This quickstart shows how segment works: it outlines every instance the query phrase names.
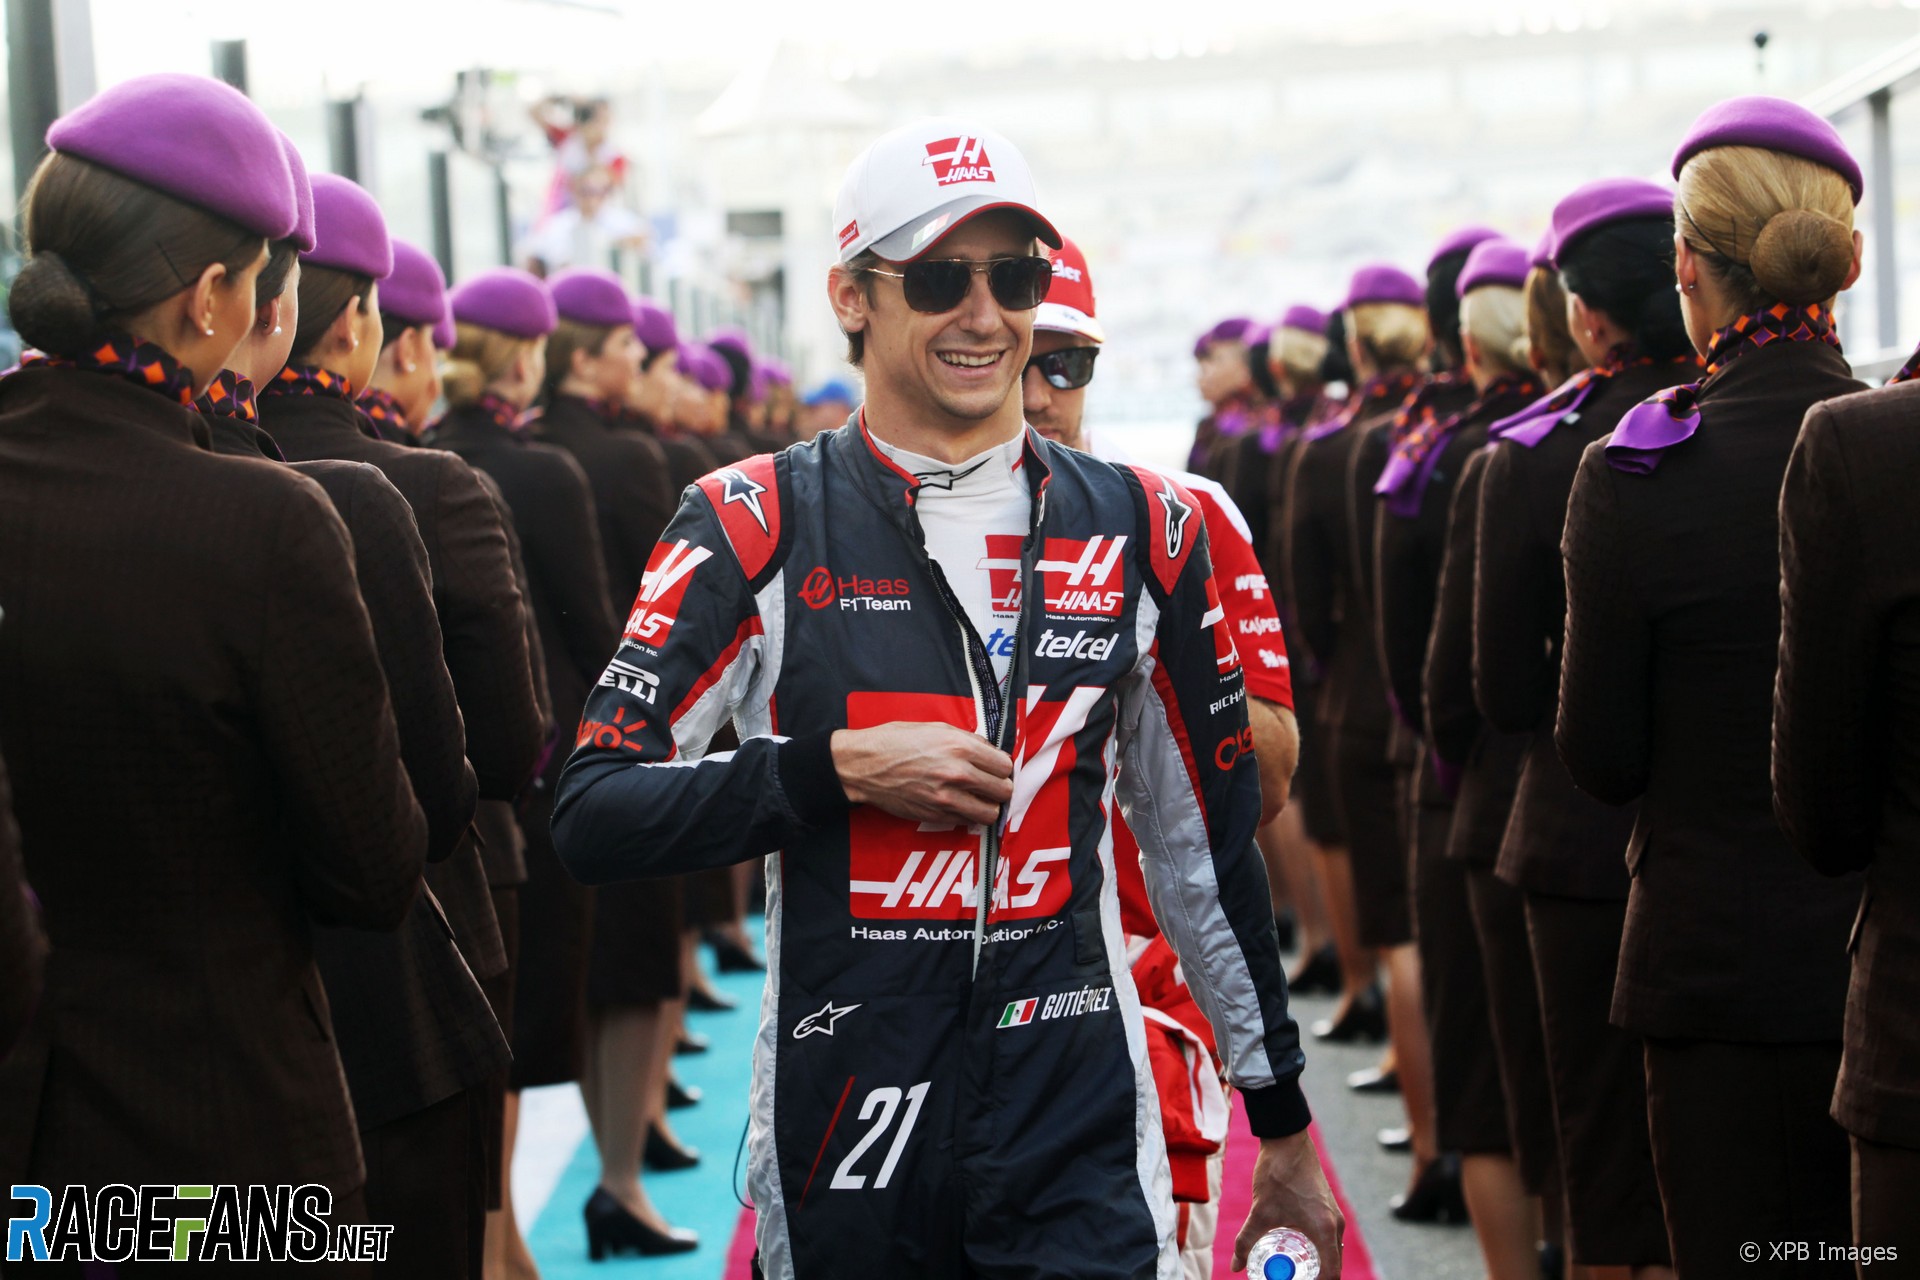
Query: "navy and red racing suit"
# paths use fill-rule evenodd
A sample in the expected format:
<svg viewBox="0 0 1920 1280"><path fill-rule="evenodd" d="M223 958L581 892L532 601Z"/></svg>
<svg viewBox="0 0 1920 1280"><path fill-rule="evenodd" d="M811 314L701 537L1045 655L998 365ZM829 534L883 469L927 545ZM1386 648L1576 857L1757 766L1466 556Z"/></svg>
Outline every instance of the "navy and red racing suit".
<svg viewBox="0 0 1920 1280"><path fill-rule="evenodd" d="M718 470L690 488L653 556L619 650L591 696L555 801L554 836L564 863L588 883L672 874L766 857L769 973L752 1077L749 1184L758 1213L759 1260L767 1277L1056 1277L1172 1280L1179 1275L1168 1167L1138 1000L1127 969L1112 860L1116 803L1140 839L1153 903L1260 1137L1294 1135L1310 1120L1297 1078L1303 1066L1254 833L1261 811L1238 654L1222 615L1195 498L1158 473L1112 466L1025 433L1032 522L1020 556L1021 613L1004 697L984 645L925 549L913 504L918 481L883 458L858 419L809 443ZM830 733L896 721L943 721L983 733L1015 758L1014 797L994 827L930 830L845 799L831 761ZM729 716L740 732L736 751L703 754Z"/></svg>

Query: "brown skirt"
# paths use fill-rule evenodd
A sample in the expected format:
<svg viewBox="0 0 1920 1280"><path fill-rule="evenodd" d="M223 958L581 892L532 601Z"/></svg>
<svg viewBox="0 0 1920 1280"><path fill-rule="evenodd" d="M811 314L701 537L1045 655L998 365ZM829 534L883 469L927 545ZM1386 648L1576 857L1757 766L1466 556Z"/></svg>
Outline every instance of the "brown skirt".
<svg viewBox="0 0 1920 1280"><path fill-rule="evenodd" d="M684 877L686 924L687 928L700 929L726 924L735 918L736 904L732 867L719 867L689 874Z"/></svg>
<svg viewBox="0 0 1920 1280"><path fill-rule="evenodd" d="M1333 789L1348 844L1361 945L1369 947L1400 946L1412 941L1412 916L1408 887L1408 848L1400 818L1401 785L1398 771L1389 758L1385 737L1339 731L1334 736Z"/></svg>
<svg viewBox="0 0 1920 1280"><path fill-rule="evenodd" d="M1529 891L1524 895L1528 933L1542 997L1543 1026L1561 1156L1573 1262L1593 1266L1666 1265L1669 1260L1668 1240L1647 1125L1644 1057L1640 1037L1608 1022L1626 902L1558 897Z"/></svg>
<svg viewBox="0 0 1920 1280"><path fill-rule="evenodd" d="M518 890L519 943L511 1035L513 1059L508 1086L514 1090L579 1080L585 1061L587 966L592 934L594 890L580 884L560 864L548 830L551 813L551 789L538 784L529 796L522 817L528 880Z"/></svg>
<svg viewBox="0 0 1920 1280"><path fill-rule="evenodd" d="M1346 832L1333 790L1331 753L1333 738L1328 725L1318 716L1319 690L1305 690L1296 699L1296 719L1301 743L1297 767L1292 781L1290 803L1301 808L1303 828L1309 840L1325 849L1345 847Z"/></svg>
<svg viewBox="0 0 1920 1280"><path fill-rule="evenodd" d="M1453 811L1429 807L1421 809L1413 870L1413 898L1424 1008L1432 1045L1438 1143L1441 1149L1469 1154L1507 1153L1511 1148L1505 1101L1496 1056L1479 944L1471 919L1467 881L1469 864L1446 856Z"/></svg>
<svg viewBox="0 0 1920 1280"><path fill-rule="evenodd" d="M682 933L685 926L685 877L675 876L602 885L595 892L593 933L588 964L587 1003L590 1009L648 1006L684 995Z"/></svg>
<svg viewBox="0 0 1920 1280"><path fill-rule="evenodd" d="M1853 1263L1820 1258L1819 1242L1847 1242L1851 1229L1849 1135L1827 1114L1841 1058L1841 1043L1761 1044L1648 1037L1645 1042L1646 1081L1653 1152L1676 1271L1682 1276L1854 1277ZM1810 1242L1811 1257L1775 1258L1768 1241ZM1730 1253L1746 1241L1761 1244L1760 1261L1750 1265L1731 1262Z"/></svg>
<svg viewBox="0 0 1920 1280"><path fill-rule="evenodd" d="M1480 946L1486 978L1490 1017L1515 1157L1522 1182L1531 1194L1558 1196L1560 1157L1555 1130L1539 993L1528 940L1522 891L1499 879L1490 867L1470 866L1468 888L1474 930Z"/></svg>
<svg viewBox="0 0 1920 1280"><path fill-rule="evenodd" d="M1897 1260L1880 1254L1878 1263L1860 1267L1861 1276L1879 1275L1890 1269L1883 1264L1897 1261L1908 1268L1920 1261L1920 1150L1877 1143L1854 1135L1852 1141L1854 1244L1897 1251Z"/></svg>

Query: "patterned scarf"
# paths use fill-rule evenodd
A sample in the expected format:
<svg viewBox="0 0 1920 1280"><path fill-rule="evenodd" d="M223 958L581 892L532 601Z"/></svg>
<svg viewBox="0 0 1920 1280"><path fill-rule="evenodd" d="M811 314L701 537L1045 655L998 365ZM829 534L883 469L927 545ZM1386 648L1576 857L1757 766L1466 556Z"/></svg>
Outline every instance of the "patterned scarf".
<svg viewBox="0 0 1920 1280"><path fill-rule="evenodd" d="M1489 439L1493 441L1511 441L1533 449L1560 424L1575 420L1579 409L1604 382L1629 367L1651 366L1656 362L1650 357L1640 357L1628 360L1625 346L1612 350L1600 366L1579 371L1553 392L1515 414L1495 422L1489 430Z"/></svg>
<svg viewBox="0 0 1920 1280"><path fill-rule="evenodd" d="M1309 444L1331 436L1365 414L1378 408L1381 404L1402 402L1413 391L1422 376L1413 371L1404 371L1397 374L1369 379L1361 388L1358 394L1350 398L1340 413L1307 429L1304 437Z"/></svg>
<svg viewBox="0 0 1920 1280"><path fill-rule="evenodd" d="M1795 306L1783 303L1742 317L1717 332L1707 354L1704 377L1694 382L1663 391L1629 411L1616 427L1605 450L1608 463L1616 470L1631 474L1652 474L1666 450L1692 436L1701 424L1697 403L1704 385L1741 355L1777 342L1822 342L1839 349L1832 311L1818 304Z"/></svg>
<svg viewBox="0 0 1920 1280"><path fill-rule="evenodd" d="M1895 385L1913 380L1916 376L1920 376L1920 348L1916 350L1885 385Z"/></svg>
<svg viewBox="0 0 1920 1280"><path fill-rule="evenodd" d="M375 425L384 440L405 440L411 437L408 421L400 403L389 393L381 388L369 387L358 396L357 403L359 408Z"/></svg>
<svg viewBox="0 0 1920 1280"><path fill-rule="evenodd" d="M262 397L300 395L338 398L350 404L355 403L356 393L348 380L332 371L316 366L293 365L289 364L258 394Z"/></svg>
<svg viewBox="0 0 1920 1280"><path fill-rule="evenodd" d="M202 415L232 417L257 425L259 419L252 382L224 368L202 396L194 402L194 406Z"/></svg>
<svg viewBox="0 0 1920 1280"><path fill-rule="evenodd" d="M151 343L137 342L128 335L112 334L91 351L76 357L63 357L30 350L22 356L19 368L70 368L113 374L160 394L182 406L191 406L194 402L191 373L163 349Z"/></svg>
<svg viewBox="0 0 1920 1280"><path fill-rule="evenodd" d="M1530 376L1506 375L1492 381L1469 405L1453 415L1440 418L1424 395L1408 401L1408 406L1394 422L1395 435L1391 454L1374 488L1374 494L1386 498L1386 509L1397 517L1412 518L1419 514L1425 488L1431 480L1446 443L1468 422L1482 415L1488 406L1500 401L1539 395L1540 387Z"/></svg>

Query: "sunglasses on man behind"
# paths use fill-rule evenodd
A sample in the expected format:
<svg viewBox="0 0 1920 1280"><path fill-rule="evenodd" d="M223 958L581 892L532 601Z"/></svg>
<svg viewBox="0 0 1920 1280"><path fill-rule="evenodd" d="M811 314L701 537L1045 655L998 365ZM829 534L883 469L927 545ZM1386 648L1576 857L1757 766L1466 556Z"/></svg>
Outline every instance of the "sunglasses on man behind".
<svg viewBox="0 0 1920 1280"><path fill-rule="evenodd" d="M999 305L1009 310L1023 311L1035 309L1046 296L1052 277L1052 263L1043 256L1016 256L978 261L941 259L906 262L899 271L868 267L871 274L902 280L903 298L912 310L936 315L956 309L967 298L973 274L985 272L991 294Z"/></svg>

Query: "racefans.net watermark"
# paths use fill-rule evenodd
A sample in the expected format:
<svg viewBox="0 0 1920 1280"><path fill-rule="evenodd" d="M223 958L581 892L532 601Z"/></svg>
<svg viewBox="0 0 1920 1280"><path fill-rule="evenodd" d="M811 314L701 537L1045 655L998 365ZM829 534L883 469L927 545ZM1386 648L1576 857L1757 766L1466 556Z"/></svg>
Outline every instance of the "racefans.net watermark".
<svg viewBox="0 0 1920 1280"><path fill-rule="evenodd" d="M0 1257L6 1261L193 1262L261 1262L386 1261L392 1226L329 1223L334 1201L331 1189L323 1185L110 1185L104 1187L12 1185L13 1204ZM29 1208L25 1215L17 1212L23 1201Z"/></svg>

